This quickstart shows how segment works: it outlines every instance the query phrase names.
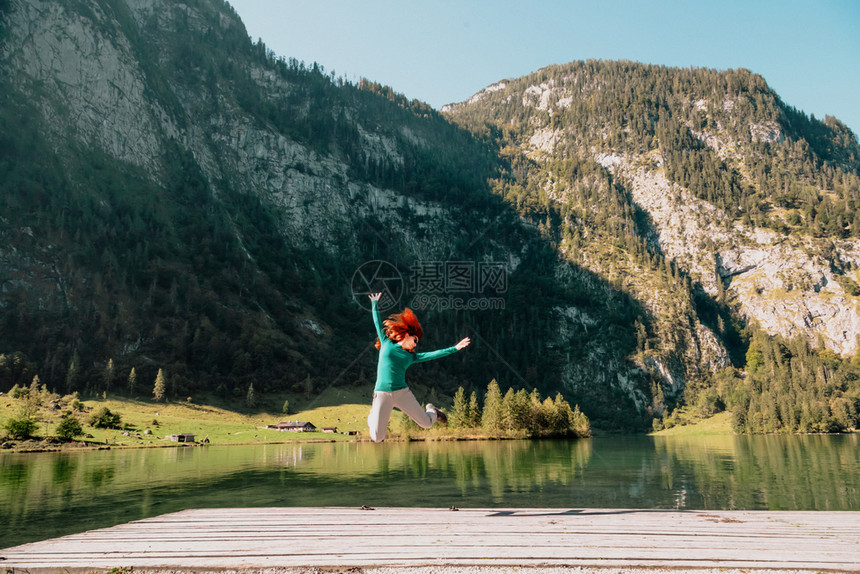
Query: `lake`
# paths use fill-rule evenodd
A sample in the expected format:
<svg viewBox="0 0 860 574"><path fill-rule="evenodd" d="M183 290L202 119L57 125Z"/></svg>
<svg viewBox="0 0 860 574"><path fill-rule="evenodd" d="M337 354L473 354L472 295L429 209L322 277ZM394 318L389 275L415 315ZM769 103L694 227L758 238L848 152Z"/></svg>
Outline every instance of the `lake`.
<svg viewBox="0 0 860 574"><path fill-rule="evenodd" d="M358 506L615 508L809 510L860 510L860 434L818 436L604 437L584 440L357 443L300 443L252 446L218 446L49 453L0 453L0 548L116 524L190 508L288 506Z"/></svg>

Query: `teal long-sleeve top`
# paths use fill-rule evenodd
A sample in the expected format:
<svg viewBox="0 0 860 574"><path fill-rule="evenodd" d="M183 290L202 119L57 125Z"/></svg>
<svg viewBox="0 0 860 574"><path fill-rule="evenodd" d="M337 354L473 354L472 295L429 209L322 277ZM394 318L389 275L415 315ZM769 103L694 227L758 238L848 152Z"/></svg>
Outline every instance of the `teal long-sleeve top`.
<svg viewBox="0 0 860 574"><path fill-rule="evenodd" d="M374 323L381 345L377 371L377 379L374 391L386 391L390 392L407 388L405 377L406 369L413 364L440 358L457 352L456 346L446 348L431 352L415 353L407 351L387 337L384 332L381 318L379 313L377 301L372 301L372 312Z"/></svg>

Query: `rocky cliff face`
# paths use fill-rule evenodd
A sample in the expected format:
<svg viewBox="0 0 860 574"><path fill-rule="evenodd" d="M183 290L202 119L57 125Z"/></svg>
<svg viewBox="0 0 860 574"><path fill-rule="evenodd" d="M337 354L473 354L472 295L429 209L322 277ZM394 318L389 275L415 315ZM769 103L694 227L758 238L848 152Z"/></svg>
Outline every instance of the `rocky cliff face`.
<svg viewBox="0 0 860 574"><path fill-rule="evenodd" d="M182 85L171 87L181 110L168 110L147 89L152 81L112 10L93 2L83 14L56 1L12 1L3 56L8 69L15 70L21 91L36 100L57 144L70 136L87 146L97 146L115 158L142 168L149 177L165 186L162 159L166 143L174 140L191 151L217 196L220 183L229 178L246 193L256 194L283 211L282 227L291 242L334 250L330 239L336 235L332 228L358 211L392 211L401 201L389 191L349 181L347 164L333 156L320 154L249 115L225 88L208 96L217 101L217 112L201 117L201 103L197 93L185 93ZM206 3L178 4L155 1L124 3L141 28L154 20L159 28L172 28L177 18L187 18L189 27L210 27L213 8ZM385 136L362 130L368 155L398 162L397 144ZM260 64L248 73L271 94L288 93L291 86ZM239 20L218 13L221 27L241 27ZM419 213L433 212L433 207L414 205Z"/></svg>
<svg viewBox="0 0 860 574"><path fill-rule="evenodd" d="M851 356L857 352L860 323L856 296L848 293L838 282L838 276L853 276L860 261L857 257L860 242L847 240L826 240L784 235L734 222L730 215L695 197L682 187L668 181L661 171L662 158L656 153L642 157L621 157L610 154L597 154L595 160L615 174L626 179L634 202L647 212L654 224L656 243L665 254L691 273L711 296L720 296L720 282L728 298L735 300L738 310L746 319L754 321L770 334L778 334L786 338L806 337L813 346L822 344L840 355Z"/></svg>
<svg viewBox="0 0 860 574"><path fill-rule="evenodd" d="M113 156L141 167L154 178L160 170L156 160L161 152L161 136L176 137L180 134L172 120L157 102L146 96L146 83L133 49L124 35L110 33L117 25L98 3L91 5L86 16L61 3L35 0L11 2L6 14L6 38L2 45L4 68L21 91L38 105L54 140L69 145L68 138L85 145L97 143Z"/></svg>

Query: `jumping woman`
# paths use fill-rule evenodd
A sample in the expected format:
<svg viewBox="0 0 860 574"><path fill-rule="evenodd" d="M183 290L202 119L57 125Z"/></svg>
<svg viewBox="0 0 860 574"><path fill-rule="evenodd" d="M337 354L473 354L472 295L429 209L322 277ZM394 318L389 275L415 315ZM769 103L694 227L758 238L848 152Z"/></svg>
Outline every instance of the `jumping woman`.
<svg viewBox="0 0 860 574"><path fill-rule="evenodd" d="M454 346L431 352L416 353L415 348L423 333L422 327L411 309L405 308L401 313L392 315L386 320L382 322L378 308L378 301L383 293L374 293L369 296L371 301L373 321L378 335L376 346L380 351L372 406L368 419L370 437L375 442L381 442L386 436L388 420L395 406L423 428L429 428L438 420L443 424L447 422L447 416L429 402L423 410L407 385L405 379L406 369L414 363L424 362L452 354L470 345L470 338L464 338Z"/></svg>

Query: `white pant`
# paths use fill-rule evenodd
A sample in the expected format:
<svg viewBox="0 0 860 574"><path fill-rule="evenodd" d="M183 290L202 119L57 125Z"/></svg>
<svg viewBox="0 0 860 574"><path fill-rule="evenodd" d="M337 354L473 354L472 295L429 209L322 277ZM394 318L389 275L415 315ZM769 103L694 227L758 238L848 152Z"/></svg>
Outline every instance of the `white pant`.
<svg viewBox="0 0 860 574"><path fill-rule="evenodd" d="M397 408L406 414L422 428L429 428L437 421L437 415L435 411L423 410L410 389L405 388L393 392L381 391L374 391L372 405L368 418L368 426L371 439L375 442L380 442L385 439L389 420L393 407Z"/></svg>

